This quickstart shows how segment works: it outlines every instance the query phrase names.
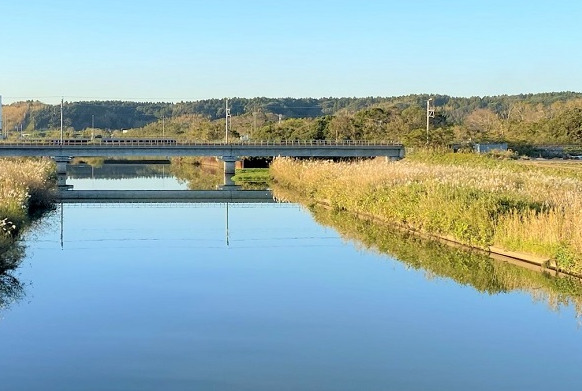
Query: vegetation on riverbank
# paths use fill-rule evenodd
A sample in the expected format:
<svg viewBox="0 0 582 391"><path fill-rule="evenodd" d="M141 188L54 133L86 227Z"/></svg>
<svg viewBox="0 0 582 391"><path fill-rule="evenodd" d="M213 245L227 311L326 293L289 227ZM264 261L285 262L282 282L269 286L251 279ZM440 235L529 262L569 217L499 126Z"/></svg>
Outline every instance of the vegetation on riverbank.
<svg viewBox="0 0 582 391"><path fill-rule="evenodd" d="M54 170L54 163L48 159L0 159L1 168L0 173L0 309L5 308L25 295L22 283L17 278L10 274L20 263L24 256L24 247L17 242L18 235L31 223L33 219L52 207L51 189L52 185L51 177Z"/></svg>
<svg viewBox="0 0 582 391"><path fill-rule="evenodd" d="M244 169L237 169L235 175L232 179L236 182L257 183L264 184L268 182L270 178L269 169L267 168L246 168Z"/></svg>
<svg viewBox="0 0 582 391"><path fill-rule="evenodd" d="M19 233L31 220L38 213L51 207L52 198L50 194L51 183L50 178L54 170L54 163L48 159L1 159L0 182L0 254L7 250Z"/></svg>
<svg viewBox="0 0 582 391"><path fill-rule="evenodd" d="M25 225L38 213L51 206L52 198L50 194L52 183L50 179L54 171L54 163L49 159L1 159L2 169L0 173L0 219L2 226L2 241L16 236Z"/></svg>
<svg viewBox="0 0 582 391"><path fill-rule="evenodd" d="M553 259L560 269L582 274L582 227L578 224L582 219L582 177L579 170L557 167L541 167L520 161L502 160L471 154L433 153L417 153L401 161L390 163L380 159L350 163L337 163L317 161L300 161L283 158L275 159L270 171L279 185L305 195L307 203L323 202L336 210L343 210L373 216L380 220L413 230L454 239L458 242L484 249L493 246Z"/></svg>

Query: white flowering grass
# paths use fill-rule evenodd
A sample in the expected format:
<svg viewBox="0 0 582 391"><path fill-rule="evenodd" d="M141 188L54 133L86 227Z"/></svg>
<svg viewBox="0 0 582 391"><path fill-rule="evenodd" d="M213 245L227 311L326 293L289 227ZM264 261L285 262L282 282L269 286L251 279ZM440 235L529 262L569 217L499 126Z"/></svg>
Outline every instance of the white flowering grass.
<svg viewBox="0 0 582 391"><path fill-rule="evenodd" d="M0 159L0 220L2 223L2 235L9 235L10 236L19 231L21 225L27 220L28 208L31 197L31 193L50 186L49 180L50 176L54 169L53 163L48 159Z"/></svg>
<svg viewBox="0 0 582 391"><path fill-rule="evenodd" d="M451 236L464 243L485 248L495 245L513 251L520 251L556 259L561 267L577 271L582 271L582 227L578 224L582 219L582 178L578 172L559 167L539 167L516 162L506 163L459 155L438 159L405 159L396 163L380 159L349 163L338 163L318 161L300 161L284 158L276 159L271 168L272 175L281 186L295 190L317 202L325 202L335 208L364 213L417 230L445 236Z"/></svg>

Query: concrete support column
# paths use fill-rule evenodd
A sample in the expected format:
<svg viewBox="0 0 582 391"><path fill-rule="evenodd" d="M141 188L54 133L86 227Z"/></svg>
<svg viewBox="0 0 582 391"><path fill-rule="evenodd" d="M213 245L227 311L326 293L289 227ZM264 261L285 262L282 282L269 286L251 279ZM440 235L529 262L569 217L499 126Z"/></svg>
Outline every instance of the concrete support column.
<svg viewBox="0 0 582 391"><path fill-rule="evenodd" d="M220 158L224 163L224 179L223 188L237 188L234 181L231 178L235 175L236 163L239 160L238 157L232 156L224 156Z"/></svg>
<svg viewBox="0 0 582 391"><path fill-rule="evenodd" d="M67 156L56 156L52 158L56 163L57 182L57 186L59 190L64 190L71 189L72 185L66 185L67 173L67 166L71 160L71 157Z"/></svg>

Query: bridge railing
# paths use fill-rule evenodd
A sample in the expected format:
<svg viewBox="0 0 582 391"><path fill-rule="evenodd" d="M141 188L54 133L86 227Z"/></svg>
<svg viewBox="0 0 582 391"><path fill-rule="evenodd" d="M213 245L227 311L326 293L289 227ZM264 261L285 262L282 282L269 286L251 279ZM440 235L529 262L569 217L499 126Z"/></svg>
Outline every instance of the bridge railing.
<svg viewBox="0 0 582 391"><path fill-rule="evenodd" d="M129 139L119 138L114 139L74 139L54 140L44 139L32 140L28 139L18 140L5 140L0 142L0 148L19 146L85 146L89 147L96 146L126 147L130 146L141 147L206 146L224 146L228 145L239 146L288 146L292 147L305 146L353 147L356 146L401 146L402 144L394 141L356 140L283 140L279 141L265 140L248 141L244 140L234 140L227 143L223 141L176 140L174 139L145 139L133 138Z"/></svg>

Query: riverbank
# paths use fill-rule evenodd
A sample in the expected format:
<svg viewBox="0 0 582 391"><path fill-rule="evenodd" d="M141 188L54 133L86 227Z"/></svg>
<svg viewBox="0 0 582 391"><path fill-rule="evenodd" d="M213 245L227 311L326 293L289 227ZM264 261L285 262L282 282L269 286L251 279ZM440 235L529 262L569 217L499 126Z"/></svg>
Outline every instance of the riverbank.
<svg viewBox="0 0 582 391"><path fill-rule="evenodd" d="M53 185L51 178L54 174L54 163L48 159L1 159L2 170L0 170L0 254L7 251L22 230L31 222L34 217L52 207L52 200L51 189Z"/></svg>
<svg viewBox="0 0 582 391"><path fill-rule="evenodd" d="M501 160L473 154L417 153L397 162L391 162L381 159L351 163L337 163L317 161L299 161L283 158L276 159L271 167L271 174L280 186L302 195L302 202L307 204L320 203L329 205L333 209L374 216L380 220L420 233L448 238L460 243L488 251L493 247L499 250L517 252L551 260L558 269L577 274L582 273L582 230L578 224L582 217L582 176L577 168L549 167L515 160Z"/></svg>

